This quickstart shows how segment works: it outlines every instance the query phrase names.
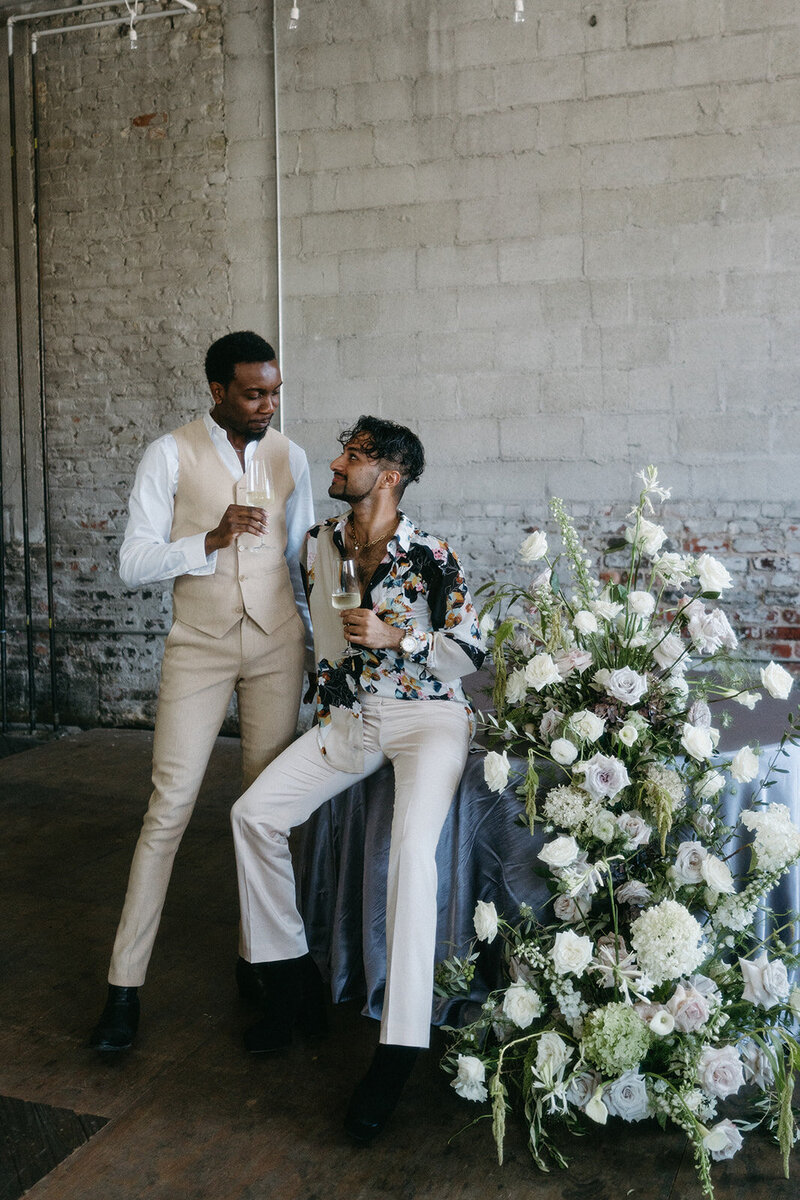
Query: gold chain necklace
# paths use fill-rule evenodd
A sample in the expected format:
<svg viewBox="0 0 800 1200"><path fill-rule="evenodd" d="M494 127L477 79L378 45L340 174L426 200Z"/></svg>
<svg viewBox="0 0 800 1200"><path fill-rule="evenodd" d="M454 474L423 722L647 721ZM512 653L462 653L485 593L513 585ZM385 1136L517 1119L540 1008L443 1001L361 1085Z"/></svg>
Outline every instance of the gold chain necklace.
<svg viewBox="0 0 800 1200"><path fill-rule="evenodd" d="M357 537L352 511L348 519L351 530L354 548L357 554L369 550L388 537L393 533L397 524L396 518L392 525L378 536L366 542L360 543Z"/></svg>

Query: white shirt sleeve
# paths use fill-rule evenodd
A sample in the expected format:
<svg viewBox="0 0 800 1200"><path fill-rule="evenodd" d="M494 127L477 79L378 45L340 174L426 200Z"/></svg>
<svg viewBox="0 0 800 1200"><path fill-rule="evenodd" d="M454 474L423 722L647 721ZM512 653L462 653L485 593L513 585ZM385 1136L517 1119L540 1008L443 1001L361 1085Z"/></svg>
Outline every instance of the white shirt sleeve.
<svg viewBox="0 0 800 1200"><path fill-rule="evenodd" d="M297 609L306 630L306 660L307 670L316 670L310 616L299 564L299 558L307 530L315 524L310 474L305 451L290 441L289 464L291 473L295 483L294 490L287 500L286 513L287 546L285 555L289 568Z"/></svg>
<svg viewBox="0 0 800 1200"><path fill-rule="evenodd" d="M185 574L208 575L215 573L216 553L205 556L205 532L170 541L179 462L177 445L173 436L168 433L148 446L138 467L129 503L129 517L120 554L120 577L127 588L134 589L159 581L166 581Z"/></svg>

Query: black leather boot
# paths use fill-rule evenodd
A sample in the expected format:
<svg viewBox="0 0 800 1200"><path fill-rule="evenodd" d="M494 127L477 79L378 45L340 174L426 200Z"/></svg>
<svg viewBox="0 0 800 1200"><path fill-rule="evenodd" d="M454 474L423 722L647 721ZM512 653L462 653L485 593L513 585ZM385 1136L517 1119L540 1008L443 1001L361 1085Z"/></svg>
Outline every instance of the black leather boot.
<svg viewBox="0 0 800 1200"><path fill-rule="evenodd" d="M305 1034L315 1036L323 1035L327 1029L327 1018L325 1008L324 985L317 967L310 954L295 959L263 963L248 964L241 960L237 965L237 979L241 994L255 1004L262 1012L262 1019L248 1029L244 1036L245 1049L257 1054L272 1053L290 1045L293 1027L296 1022Z"/></svg>
<svg viewBox="0 0 800 1200"><path fill-rule="evenodd" d="M394 1111L420 1050L415 1047L379 1044L369 1069L354 1091L344 1121L344 1128L348 1135L362 1145L368 1145L380 1134Z"/></svg>
<svg viewBox="0 0 800 1200"><path fill-rule="evenodd" d="M108 998L102 1014L90 1037L89 1046L100 1051L121 1051L130 1048L136 1035L139 1021L140 1007L137 987L124 987L108 985Z"/></svg>

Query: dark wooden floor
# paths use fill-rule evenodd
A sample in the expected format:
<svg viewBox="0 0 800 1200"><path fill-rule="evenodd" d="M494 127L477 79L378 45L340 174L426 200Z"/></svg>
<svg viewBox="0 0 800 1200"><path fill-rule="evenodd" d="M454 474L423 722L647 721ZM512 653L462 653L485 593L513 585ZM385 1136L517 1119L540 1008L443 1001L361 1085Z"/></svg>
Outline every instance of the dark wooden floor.
<svg viewBox="0 0 800 1200"><path fill-rule="evenodd" d="M139 1043L129 1054L107 1061L85 1048L86 1036L104 1000L106 967L141 811L148 792L150 734L133 731L92 731L0 760L0 912L0 1096L97 1117L84 1142L26 1193L33 1200L356 1200L389 1197L405 1200L483 1200L488 1196L550 1200L699 1200L690 1156L680 1135L612 1121L607 1130L568 1144L572 1170L543 1176L531 1165L520 1131L511 1132L502 1169L495 1161L487 1122L463 1129L476 1110L455 1097L432 1052L418 1064L390 1128L370 1150L351 1148L339 1130L349 1091L371 1056L378 1029L351 1005L333 1009L333 1036L318 1045L299 1043L280 1059L253 1061L240 1048L240 1033L250 1018L235 995L236 899L227 810L237 790L238 743L220 738L197 811L179 855L147 986L142 992L143 1020ZM786 1200L797 1195L797 1182L782 1180L776 1147L752 1134L743 1153L715 1170L718 1200Z"/></svg>

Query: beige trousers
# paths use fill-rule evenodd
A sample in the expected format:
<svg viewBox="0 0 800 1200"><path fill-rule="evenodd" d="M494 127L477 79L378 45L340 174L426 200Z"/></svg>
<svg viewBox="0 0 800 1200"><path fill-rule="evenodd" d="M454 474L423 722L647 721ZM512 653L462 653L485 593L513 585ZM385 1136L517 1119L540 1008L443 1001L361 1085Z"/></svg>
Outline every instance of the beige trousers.
<svg viewBox="0 0 800 1200"><path fill-rule="evenodd" d="M222 638L214 638L176 621L165 646L153 747L153 790L133 858L126 896L111 959L108 982L120 986L140 986L144 982L178 846L189 821L214 743L226 714L233 692L237 692L244 782L246 787L292 740L296 731L303 672L304 634L301 620L296 614L268 636L247 616Z"/></svg>
<svg viewBox="0 0 800 1200"><path fill-rule="evenodd" d="M288 831L305 820L326 800L374 772L388 760L394 765L395 789L386 896L387 976L379 1040L391 1044L424 1047L429 1045L437 911L437 876L435 855L440 833L464 768L471 733L465 708L456 702L401 700L363 695L365 766L360 774L345 773L331 766L319 750L316 729L310 730L273 761L233 807L232 814L240 897L242 957L252 962L292 959L308 952L303 923L296 906L294 877L288 842Z"/></svg>

